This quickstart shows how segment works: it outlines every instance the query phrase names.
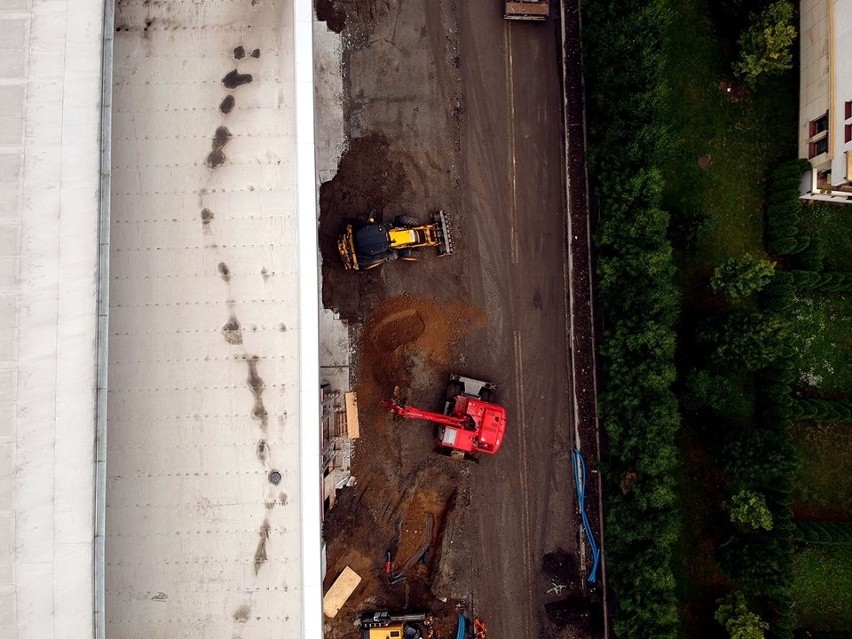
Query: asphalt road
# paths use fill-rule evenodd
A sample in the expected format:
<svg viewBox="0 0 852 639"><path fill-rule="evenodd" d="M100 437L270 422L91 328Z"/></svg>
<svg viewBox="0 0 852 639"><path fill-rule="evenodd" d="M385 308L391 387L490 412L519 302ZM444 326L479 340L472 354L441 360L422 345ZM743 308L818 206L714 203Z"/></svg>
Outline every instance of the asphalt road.
<svg viewBox="0 0 852 639"><path fill-rule="evenodd" d="M495 6L463 2L460 19L460 45L465 112L462 124L463 187L469 241L463 259L472 301L488 311L489 334L470 338L468 350L486 355L482 372L499 382L515 425L498 462L478 467L473 486L474 504L471 515L482 552L472 559L481 584L475 593L477 608L498 636L537 637L547 585L540 576L542 556L560 546L572 552L576 549L570 458L572 432L566 334L565 219L560 99L555 21L539 24L506 22ZM493 582L487 577L496 573L503 577Z"/></svg>
<svg viewBox="0 0 852 639"><path fill-rule="evenodd" d="M348 132L353 143L333 186L321 194L326 235L339 225L340 211L362 216L369 211L423 213L443 207L453 219L457 251L451 258L430 258L417 265L394 263L368 274L342 273L325 252L323 301L349 317L362 316L381 298L408 293L445 303L462 298L484 312L487 328L472 332L459 342L456 371L496 382L511 418L505 444L497 457L485 460L469 472L470 502L464 509L462 527L470 537L468 588L476 612L487 621L490 633L503 637L539 637L546 625L543 605L556 597L546 594L551 579L541 571L544 555L561 549L576 557L578 543L570 455L573 433L567 333L566 220L557 24L554 18L539 24L505 22L499 3L414 1L371 4L368 11L341 2L348 9L346 65ZM377 172L388 184L372 187Z"/></svg>

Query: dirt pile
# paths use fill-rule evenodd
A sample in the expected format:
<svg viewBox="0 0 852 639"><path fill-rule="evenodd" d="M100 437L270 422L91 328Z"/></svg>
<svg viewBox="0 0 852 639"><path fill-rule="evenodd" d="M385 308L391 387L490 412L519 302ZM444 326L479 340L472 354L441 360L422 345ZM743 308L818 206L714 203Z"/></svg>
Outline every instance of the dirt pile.
<svg viewBox="0 0 852 639"><path fill-rule="evenodd" d="M404 295L384 300L374 308L365 325L359 340L357 390L361 407L377 406L378 400L391 396L396 386L405 387L411 390L413 401L422 402L421 392L428 401L429 390L437 389L439 396L452 366L458 364L459 340L474 329L484 328L486 321L483 312L459 300L443 305L427 299Z"/></svg>

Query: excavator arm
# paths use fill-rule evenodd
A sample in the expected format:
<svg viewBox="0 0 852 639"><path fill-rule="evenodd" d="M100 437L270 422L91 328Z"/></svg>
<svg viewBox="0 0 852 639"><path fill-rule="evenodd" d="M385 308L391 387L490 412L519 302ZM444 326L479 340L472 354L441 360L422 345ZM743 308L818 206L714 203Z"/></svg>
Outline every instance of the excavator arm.
<svg viewBox="0 0 852 639"><path fill-rule="evenodd" d="M456 416L422 410L414 407L397 404L389 400L382 400L380 402L396 414L405 419L419 419L459 429L466 429L470 430L475 428L472 418L468 415Z"/></svg>

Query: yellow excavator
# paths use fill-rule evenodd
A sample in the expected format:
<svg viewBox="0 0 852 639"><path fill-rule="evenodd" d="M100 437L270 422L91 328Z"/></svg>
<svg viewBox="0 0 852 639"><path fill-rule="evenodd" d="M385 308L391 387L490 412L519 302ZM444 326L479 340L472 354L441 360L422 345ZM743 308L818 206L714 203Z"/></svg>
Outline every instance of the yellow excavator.
<svg viewBox="0 0 852 639"><path fill-rule="evenodd" d="M422 639L424 630L431 626L431 619L424 613L392 613L384 611L362 613L360 625L362 633L362 639Z"/></svg>
<svg viewBox="0 0 852 639"><path fill-rule="evenodd" d="M345 268L349 270L368 270L392 260L416 261L420 259L420 249L426 247L436 247L439 256L452 255L453 247L448 220L443 211L439 211L433 215L432 223L423 224L415 218L407 215L400 215L395 217L392 224L378 222L372 215L365 224L358 225L348 224L338 240L338 249Z"/></svg>

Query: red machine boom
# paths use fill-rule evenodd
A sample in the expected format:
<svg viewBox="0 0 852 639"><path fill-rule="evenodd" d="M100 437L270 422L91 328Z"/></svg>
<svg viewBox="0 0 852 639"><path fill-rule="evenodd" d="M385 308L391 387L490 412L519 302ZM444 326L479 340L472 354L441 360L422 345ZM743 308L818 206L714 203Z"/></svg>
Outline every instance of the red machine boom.
<svg viewBox="0 0 852 639"><path fill-rule="evenodd" d="M475 430L476 426L472 417L468 415L457 416L427 411L413 407L396 404L388 400L381 400L381 403L391 410L391 411L405 419L419 419L459 429Z"/></svg>
<svg viewBox="0 0 852 639"><path fill-rule="evenodd" d="M404 419L425 420L439 425L436 442L438 449L452 455L462 455L468 459L474 459L478 453L495 454L502 445L506 427L506 412L504 407L482 398L483 392L481 388L476 395L457 391L448 398L445 413L428 411L382 399L382 404ZM463 378L471 382L476 381Z"/></svg>

